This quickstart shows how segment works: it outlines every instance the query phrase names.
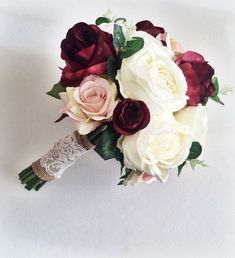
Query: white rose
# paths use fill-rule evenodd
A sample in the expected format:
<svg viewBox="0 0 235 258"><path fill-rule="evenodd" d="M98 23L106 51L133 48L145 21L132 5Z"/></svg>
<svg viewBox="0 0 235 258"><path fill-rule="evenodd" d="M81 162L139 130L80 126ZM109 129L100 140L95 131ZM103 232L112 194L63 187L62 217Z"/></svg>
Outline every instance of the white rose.
<svg viewBox="0 0 235 258"><path fill-rule="evenodd" d="M130 57L123 59L121 67L116 77L120 85L120 91L124 97L144 101L151 110L152 112L163 111L167 111L171 112L178 111L186 105L187 95L186 97L187 84L182 71L175 63L172 59L171 51L162 45L161 41L144 32L138 31L132 36L138 36L144 38L144 47L139 51Z"/></svg>
<svg viewBox="0 0 235 258"><path fill-rule="evenodd" d="M188 156L192 141L192 134L190 128L176 121L172 114L163 114L158 116L152 116L150 123L145 129L141 130L134 135L122 137L119 139L118 146L123 153L124 157L124 165L128 168L145 172L160 179L163 183L166 181L169 173L169 169L177 167L185 161Z"/></svg>
<svg viewBox="0 0 235 258"><path fill-rule="evenodd" d="M207 132L207 124L208 120L207 113L207 108L204 106L200 106L194 107L188 106L190 107L186 107L179 111L174 114L177 121L184 124L188 126L192 129L193 135L193 141L197 141L198 142L203 146L204 146Z"/></svg>

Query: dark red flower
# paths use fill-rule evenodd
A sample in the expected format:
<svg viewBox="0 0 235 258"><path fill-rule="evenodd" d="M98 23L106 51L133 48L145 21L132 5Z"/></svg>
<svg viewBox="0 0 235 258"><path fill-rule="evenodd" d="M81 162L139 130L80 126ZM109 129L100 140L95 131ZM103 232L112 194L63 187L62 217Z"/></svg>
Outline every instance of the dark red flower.
<svg viewBox="0 0 235 258"><path fill-rule="evenodd" d="M215 88L211 78L214 74L214 70L204 59L204 57L197 53L192 51L186 51L176 62L183 72L187 82L188 87L186 93L189 98L187 102L187 106L197 106L199 103L204 104L206 103L208 97L214 95Z"/></svg>
<svg viewBox="0 0 235 258"><path fill-rule="evenodd" d="M116 131L121 134L127 136L127 135L131 135L144 128L147 126L150 120L150 113L148 108L144 102L142 101L135 100L129 99L125 99L118 103L118 104L114 110L113 115L113 126Z"/></svg>
<svg viewBox="0 0 235 258"><path fill-rule="evenodd" d="M78 23L68 30L66 37L61 43L61 58L66 61L66 65L62 72L61 80L61 84L65 86L78 86L84 77L90 74L100 75L106 73L107 69L107 61L110 56L116 56L116 52L113 43L113 39L112 35L108 33L103 31L95 25L89 25L82 22Z"/></svg>
<svg viewBox="0 0 235 258"><path fill-rule="evenodd" d="M154 37L157 37L157 35L162 34L166 33L165 32L164 28L155 26L149 21L148 20L144 20L142 21L141 21L136 24L137 30L138 31L142 31L146 32Z"/></svg>

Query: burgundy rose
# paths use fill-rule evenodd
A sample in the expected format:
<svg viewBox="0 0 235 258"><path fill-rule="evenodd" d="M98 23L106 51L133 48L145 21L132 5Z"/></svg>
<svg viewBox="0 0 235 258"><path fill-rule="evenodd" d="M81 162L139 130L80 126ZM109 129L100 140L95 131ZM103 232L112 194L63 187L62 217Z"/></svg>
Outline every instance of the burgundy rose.
<svg viewBox="0 0 235 258"><path fill-rule="evenodd" d="M121 134L127 136L127 135L131 135L144 128L147 126L150 120L150 113L148 108L144 102L130 99L126 99L122 101L118 103L118 104L114 110L113 115L113 126L116 131Z"/></svg>
<svg viewBox="0 0 235 258"><path fill-rule="evenodd" d="M188 87L186 93L189 98L187 102L187 106L197 106L199 103L204 104L206 103L208 97L214 95L215 88L211 78L214 74L214 70L204 59L201 55L195 52L191 51L186 51L176 62L183 72L187 82Z"/></svg>
<svg viewBox="0 0 235 258"><path fill-rule="evenodd" d="M147 20L142 20L144 21L141 21L136 24L137 30L138 31L143 31L153 36L153 37L157 37L157 35L162 34L166 33L165 32L165 30L161 27L154 26L151 22Z"/></svg>
<svg viewBox="0 0 235 258"><path fill-rule="evenodd" d="M113 43L113 39L112 35L108 33L103 31L95 25L89 25L82 22L78 23L68 30L66 37L61 43L61 58L66 61L66 65L62 72L61 84L65 86L78 86L84 77L90 74L100 75L106 73L107 67L107 61L110 56L116 56L116 52Z"/></svg>

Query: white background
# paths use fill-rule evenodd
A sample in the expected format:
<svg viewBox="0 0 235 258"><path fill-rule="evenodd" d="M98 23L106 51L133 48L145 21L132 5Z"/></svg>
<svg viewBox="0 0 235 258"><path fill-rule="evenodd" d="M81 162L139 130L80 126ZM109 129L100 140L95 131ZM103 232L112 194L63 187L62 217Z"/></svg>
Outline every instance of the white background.
<svg viewBox="0 0 235 258"><path fill-rule="evenodd" d="M192 172L189 168L184 170L179 179L173 171L166 184L139 185L133 188L126 188L117 186L119 175L119 164L114 161L103 162L95 153L89 153L71 168L67 172L62 179L45 186L40 192L27 192L19 183L17 173L31 162L41 156L59 138L73 130L73 125L67 120L58 124L52 123L59 115L60 103L45 94L60 77L58 66L63 66L60 56L60 43L69 27L79 21L94 22L95 18L110 8L119 16L124 16L135 22L142 19L150 19L156 24L163 26L188 49L201 52L215 69L221 83L235 85L235 30L235 8L234 1L200 0L194 1L178 0L174 1L138 0L83 1L79 0L62 1L42 0L38 1L24 0L20 1L0 0L0 189L0 258L136 258L142 257L153 258L189 258L194 257L235 258L235 164L234 160L235 128L235 115L234 94L224 98L225 106L213 103L209 105L210 122L205 155L203 155L210 167Z"/></svg>

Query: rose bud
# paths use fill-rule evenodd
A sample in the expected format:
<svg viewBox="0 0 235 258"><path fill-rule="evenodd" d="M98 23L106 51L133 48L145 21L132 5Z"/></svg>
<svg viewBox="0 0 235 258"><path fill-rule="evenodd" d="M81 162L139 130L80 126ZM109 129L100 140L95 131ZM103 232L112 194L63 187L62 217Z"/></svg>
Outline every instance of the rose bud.
<svg viewBox="0 0 235 258"><path fill-rule="evenodd" d="M187 85L188 85L186 94L189 98L187 102L187 106L196 106L201 103L201 104L205 104L209 96L213 96L215 89L214 85L212 81L212 77L214 74L214 70L204 59L204 57L197 53L192 51L186 51L178 60L177 58L176 64L180 67L183 72L186 79Z"/></svg>
<svg viewBox="0 0 235 258"><path fill-rule="evenodd" d="M150 113L148 108L144 102L130 99L125 99L117 104L116 108L114 109L113 116L113 126L116 131L122 135L128 136L134 134L138 131L146 127L150 121Z"/></svg>
<svg viewBox="0 0 235 258"><path fill-rule="evenodd" d="M107 69L107 61L110 56L116 57L116 51L113 45L113 39L112 35L108 33L103 31L95 25L89 25L85 23L81 22L76 24L68 31L65 39L61 43L61 58L66 61L66 65L63 70L60 83L65 86L78 86L81 82L84 77L88 75L93 74L98 75L105 74Z"/></svg>
<svg viewBox="0 0 235 258"><path fill-rule="evenodd" d="M159 36L157 35L161 34L165 33L165 30L161 27L154 26L151 22L147 20L145 20L138 22L136 25L136 30L138 31L142 31L146 32L154 37Z"/></svg>

